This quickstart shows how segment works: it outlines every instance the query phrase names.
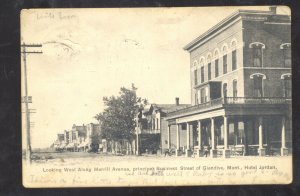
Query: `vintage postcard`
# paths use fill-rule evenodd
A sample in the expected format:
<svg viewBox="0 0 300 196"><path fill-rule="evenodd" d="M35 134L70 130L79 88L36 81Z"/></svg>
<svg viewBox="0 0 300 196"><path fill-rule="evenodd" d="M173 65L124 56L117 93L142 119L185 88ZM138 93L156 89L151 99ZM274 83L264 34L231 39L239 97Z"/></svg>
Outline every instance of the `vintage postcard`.
<svg viewBox="0 0 300 196"><path fill-rule="evenodd" d="M112 8L90 9L24 9L21 13L21 27L22 113L23 185L28 188L43 187L86 187L163 186L258 184L289 184L293 181L292 164L292 151L291 16L290 9L285 6L258 6L254 7L195 7L173 8Z"/></svg>

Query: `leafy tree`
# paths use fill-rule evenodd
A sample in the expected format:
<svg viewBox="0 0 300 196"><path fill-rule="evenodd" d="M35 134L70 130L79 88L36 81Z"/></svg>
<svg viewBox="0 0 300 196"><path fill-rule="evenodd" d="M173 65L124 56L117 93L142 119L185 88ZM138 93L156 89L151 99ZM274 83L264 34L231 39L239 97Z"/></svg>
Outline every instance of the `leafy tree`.
<svg viewBox="0 0 300 196"><path fill-rule="evenodd" d="M103 112L96 115L95 118L101 122L101 137L109 140L116 141L127 140L130 145L135 137L136 117L139 110L142 109L145 104L147 104L147 100L136 96L136 92L137 88L132 83L131 90L124 87L120 88L119 96L103 97L104 105L106 106Z"/></svg>

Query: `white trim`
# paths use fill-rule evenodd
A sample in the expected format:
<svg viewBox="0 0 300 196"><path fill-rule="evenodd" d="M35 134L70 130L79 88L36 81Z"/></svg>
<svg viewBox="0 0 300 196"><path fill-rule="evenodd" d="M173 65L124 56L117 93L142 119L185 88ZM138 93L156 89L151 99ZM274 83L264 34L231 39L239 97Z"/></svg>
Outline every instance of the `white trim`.
<svg viewBox="0 0 300 196"><path fill-rule="evenodd" d="M266 75L261 73L255 73L250 75L250 79L253 79L254 76L262 76L262 79L266 79Z"/></svg>
<svg viewBox="0 0 300 196"><path fill-rule="evenodd" d="M227 43L223 43L222 48L221 46L221 51L222 55L224 55L228 53L229 48ZM226 48L225 53L224 50L225 46Z"/></svg>
<svg viewBox="0 0 300 196"><path fill-rule="evenodd" d="M231 50L236 49L237 49L238 45L238 42L236 38L232 38L231 43L230 41L230 46ZM233 43L235 43L235 47L233 49Z"/></svg>
<svg viewBox="0 0 300 196"><path fill-rule="evenodd" d="M290 73L284 73L286 74L282 74L280 78L281 79L285 79L285 77L291 77L293 75Z"/></svg>
<svg viewBox="0 0 300 196"><path fill-rule="evenodd" d="M210 52L208 52L206 56L206 64L212 61L212 53Z"/></svg>
<svg viewBox="0 0 300 196"><path fill-rule="evenodd" d="M281 67L243 67L241 68L248 69L253 69L264 70L262 69L266 70L270 70L274 69L277 70L275 69L280 70L291 70L291 68Z"/></svg>
<svg viewBox="0 0 300 196"><path fill-rule="evenodd" d="M203 56L202 55L199 59L199 65L200 67L205 65L206 61L205 57ZM203 63L200 62L203 60Z"/></svg>
<svg viewBox="0 0 300 196"><path fill-rule="evenodd" d="M264 44L260 42L253 42L249 44L249 48L253 48L254 43L257 47L258 46L261 45L262 47L260 48L265 49L265 44Z"/></svg>
<svg viewBox="0 0 300 196"><path fill-rule="evenodd" d="M215 59L220 57L220 52L219 48L215 48L213 54L213 60L215 60ZM217 52L217 56L216 54Z"/></svg>
<svg viewBox="0 0 300 196"><path fill-rule="evenodd" d="M292 43L284 43L280 45L280 49L288 49L289 48L290 50L291 44ZM283 48L286 46L288 48Z"/></svg>
<svg viewBox="0 0 300 196"><path fill-rule="evenodd" d="M264 24L270 24L283 25L291 25L291 23L283 23L269 22L264 22Z"/></svg>

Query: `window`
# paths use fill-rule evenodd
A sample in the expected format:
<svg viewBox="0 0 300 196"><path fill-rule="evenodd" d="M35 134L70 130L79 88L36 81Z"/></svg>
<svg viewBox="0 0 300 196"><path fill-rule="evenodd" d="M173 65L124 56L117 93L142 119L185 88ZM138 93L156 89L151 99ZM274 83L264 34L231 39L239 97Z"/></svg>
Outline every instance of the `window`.
<svg viewBox="0 0 300 196"><path fill-rule="evenodd" d="M233 97L237 97L237 80L233 80Z"/></svg>
<svg viewBox="0 0 300 196"><path fill-rule="evenodd" d="M226 74L227 72L227 55L226 53L223 57L223 74Z"/></svg>
<svg viewBox="0 0 300 196"><path fill-rule="evenodd" d="M211 80L211 63L208 63L208 80Z"/></svg>
<svg viewBox="0 0 300 196"><path fill-rule="evenodd" d="M290 75L286 75L283 80L284 86L284 97L289 98L291 98L292 94L291 81L291 77Z"/></svg>
<svg viewBox="0 0 300 196"><path fill-rule="evenodd" d="M197 69L195 69L194 72L194 85L197 85L198 81L197 76Z"/></svg>
<svg viewBox="0 0 300 196"><path fill-rule="evenodd" d="M187 125L188 124L184 123L182 124L181 125L181 129L183 130L187 130Z"/></svg>
<svg viewBox="0 0 300 196"><path fill-rule="evenodd" d="M201 103L205 103L207 100L207 98L205 88L202 88L201 91L200 95L201 93Z"/></svg>
<svg viewBox="0 0 300 196"><path fill-rule="evenodd" d="M226 74L227 72L227 62L228 64L227 59L227 48L225 45L222 50L223 52L223 74Z"/></svg>
<svg viewBox="0 0 300 196"><path fill-rule="evenodd" d="M202 66L201 69L201 83L205 82L204 81L204 66Z"/></svg>
<svg viewBox="0 0 300 196"><path fill-rule="evenodd" d="M219 75L219 59L215 59L215 77L218 77Z"/></svg>
<svg viewBox="0 0 300 196"><path fill-rule="evenodd" d="M224 83L223 86L223 97L226 98L227 96L227 83Z"/></svg>
<svg viewBox="0 0 300 196"><path fill-rule="evenodd" d="M291 45L288 43L284 44L283 44L279 47L281 48L283 52L284 66L285 67L291 67Z"/></svg>
<svg viewBox="0 0 300 196"><path fill-rule="evenodd" d="M232 70L236 70L237 66L237 56L235 48L232 52Z"/></svg>
<svg viewBox="0 0 300 196"><path fill-rule="evenodd" d="M198 103L198 99L197 94L196 92L194 97L195 99L195 105L199 104Z"/></svg>
<svg viewBox="0 0 300 196"><path fill-rule="evenodd" d="M263 97L263 86L262 82L263 78L261 75L255 75L254 77L253 75L254 85L254 97Z"/></svg>
<svg viewBox="0 0 300 196"><path fill-rule="evenodd" d="M262 49L266 48L265 47L265 45L261 43L257 42L254 42L249 45L250 48L252 48L253 64L254 67L262 67L263 59L263 53Z"/></svg>
<svg viewBox="0 0 300 196"><path fill-rule="evenodd" d="M201 102L200 97L201 99L201 94L200 90L197 90L197 103L199 104Z"/></svg>

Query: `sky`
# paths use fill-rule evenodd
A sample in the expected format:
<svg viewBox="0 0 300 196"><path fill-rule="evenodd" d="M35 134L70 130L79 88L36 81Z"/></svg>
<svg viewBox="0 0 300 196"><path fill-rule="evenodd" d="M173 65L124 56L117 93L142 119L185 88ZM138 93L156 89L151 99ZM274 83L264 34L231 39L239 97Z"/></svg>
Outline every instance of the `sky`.
<svg viewBox="0 0 300 196"><path fill-rule="evenodd" d="M180 103L190 103L190 91L189 56L188 52L183 50L184 46L238 9L268 10L268 7L188 7L186 8L120 8L84 9L39 9L23 10L21 14L21 42L28 44L42 44L42 48L28 48L28 50L41 50L43 54L27 54L28 93L32 98L33 102L28 106L37 112L31 114L31 121L34 125L31 129L31 144L33 148L48 147L55 141L57 134L70 129L73 124L80 125L98 121L93 118L96 114L102 111L104 107L102 99L105 96L118 95L121 86L129 88L133 82L138 89L136 94L143 98L147 98L150 103L175 103L175 97L180 97ZM277 12L283 14L289 14L289 7L278 7ZM22 133L24 137L26 132L25 113L22 113L23 128ZM24 75L22 75L22 95L24 95ZM23 136L23 147L27 144ZM20 67L24 71L23 62Z"/></svg>

